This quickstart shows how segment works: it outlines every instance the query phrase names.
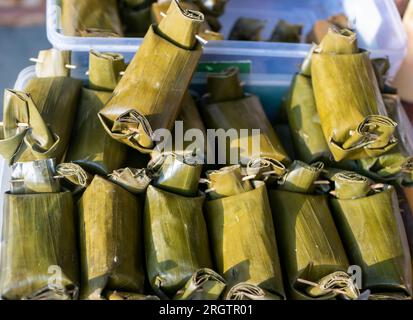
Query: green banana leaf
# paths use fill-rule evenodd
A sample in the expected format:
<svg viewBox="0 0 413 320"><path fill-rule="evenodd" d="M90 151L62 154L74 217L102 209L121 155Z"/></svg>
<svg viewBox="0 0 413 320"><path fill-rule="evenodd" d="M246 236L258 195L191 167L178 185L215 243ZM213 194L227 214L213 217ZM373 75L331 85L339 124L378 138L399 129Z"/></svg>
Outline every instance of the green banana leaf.
<svg viewBox="0 0 413 320"><path fill-rule="evenodd" d="M334 159L338 161L346 159L355 160L380 156L398 144L393 134L397 124L388 117L380 115L380 111L385 109L380 91L368 53L358 49L356 35L349 30L335 31L331 29L311 57L311 69L313 89L318 112L321 120L321 125L324 135Z"/></svg>
<svg viewBox="0 0 413 320"><path fill-rule="evenodd" d="M252 18L240 17L235 23L230 33L228 40L245 41L261 41L262 37L261 33L265 26L267 21Z"/></svg>
<svg viewBox="0 0 413 320"><path fill-rule="evenodd" d="M398 192L400 204L400 211L402 216L409 245L412 264L412 270L413 268L413 189L410 187L405 187L400 189L399 187Z"/></svg>
<svg viewBox="0 0 413 320"><path fill-rule="evenodd" d="M286 21L282 19L280 19L273 31L271 36L269 40L271 42L275 42L296 43L300 43L301 41L302 32L303 28L303 25L299 24L291 24Z"/></svg>
<svg viewBox="0 0 413 320"><path fill-rule="evenodd" d="M177 292L184 288L188 280L200 269L212 267L206 226L202 210L205 196L186 197L164 191L153 186L149 186L146 195L144 219L144 226L146 261L147 270L149 283L158 296L164 298L176 296Z"/></svg>
<svg viewBox="0 0 413 320"><path fill-rule="evenodd" d="M198 193L198 187L204 165L197 163L192 163L192 155L188 155L182 154L172 153L170 154L162 154L156 158L155 158L149 163L148 168L153 174L153 185L158 188L176 194L189 197L195 197Z"/></svg>
<svg viewBox="0 0 413 320"><path fill-rule="evenodd" d="M253 190L250 180L243 180L243 176L241 168L239 165L234 165L236 166L225 167L219 170L211 170L206 172L207 182L209 189L207 190L208 198L214 200L237 195Z"/></svg>
<svg viewBox="0 0 413 320"><path fill-rule="evenodd" d="M278 183L283 175L284 176L287 171L286 167L280 162L272 159L264 158L257 158L250 161L247 166L245 171L248 176L254 177L254 180L264 181L268 186L271 186Z"/></svg>
<svg viewBox="0 0 413 320"><path fill-rule="evenodd" d="M141 194L145 193L147 188L152 181L152 173L147 169L122 168L122 169L116 170L108 177L110 181L121 186L130 192L134 194Z"/></svg>
<svg viewBox="0 0 413 320"><path fill-rule="evenodd" d="M76 299L79 291L78 272L78 258L75 234L75 221L72 196L68 191L61 193L52 193L25 195L14 195L6 193L4 199L2 247L0 265L0 290L1 298L7 300L60 300Z"/></svg>
<svg viewBox="0 0 413 320"><path fill-rule="evenodd" d="M60 192L60 185L59 181L56 177L56 164L54 159L46 159L37 161L22 163L17 163L12 166L11 171L11 185L10 194L24 194L47 193L55 193Z"/></svg>
<svg viewBox="0 0 413 320"><path fill-rule="evenodd" d="M315 189L315 183L322 173L324 166L323 162L317 162L311 165L305 163L300 161L294 161L292 165L288 168L286 172L282 177L279 182L279 189L285 191L303 193L312 193Z"/></svg>
<svg viewBox="0 0 413 320"><path fill-rule="evenodd" d="M398 124L395 132L395 136L399 142L397 146L385 154L375 158L363 159L358 161L359 169L363 174L377 181L382 181L390 183L394 183L404 185L409 185L413 183L413 127L404 109L399 97L397 95L385 94L383 98L386 108L386 114L391 118L395 120Z"/></svg>
<svg viewBox="0 0 413 320"><path fill-rule="evenodd" d="M289 124L294 145L294 149L299 159L307 163L311 163L320 160L325 161L330 159L331 155L330 151L322 130L313 91L312 82L311 78L301 74L297 74L294 79L290 89L289 97L286 104L286 108Z"/></svg>
<svg viewBox="0 0 413 320"><path fill-rule="evenodd" d="M119 13L117 0L90 0L86 1L82 0L61 0L61 6L62 10L61 15L63 34L67 36L96 37L123 37L123 32Z"/></svg>
<svg viewBox="0 0 413 320"><path fill-rule="evenodd" d="M0 135L0 154L11 164L18 162L25 162L53 158L60 162L68 145L75 115L81 86L81 81L66 77L57 77L53 78L33 78L22 91L5 90L4 98L3 119L4 123Z"/></svg>
<svg viewBox="0 0 413 320"><path fill-rule="evenodd" d="M116 87L118 83L122 76L122 72L124 72L126 68L126 64L122 55L114 53L102 53L92 50L89 55L89 87L94 90L101 91L108 91L112 92Z"/></svg>
<svg viewBox="0 0 413 320"><path fill-rule="evenodd" d="M143 293L144 278L143 263L143 239L141 231L142 222L141 207L137 198L122 188L96 175L91 184L87 189L79 202L80 228L81 276L82 282L81 297L85 299L103 299L106 291L118 290L136 293Z"/></svg>
<svg viewBox="0 0 413 320"><path fill-rule="evenodd" d="M61 163L56 168L57 178L62 179L62 186L68 190L72 192L73 195L76 195L82 192L89 186L93 179L93 176L91 175L80 166L74 163Z"/></svg>
<svg viewBox="0 0 413 320"><path fill-rule="evenodd" d="M109 136L101 125L97 114L104 106L111 96L110 92L90 90L84 87L81 92L80 102L73 129L69 148L66 155L65 161L77 163L90 172L106 175L123 166L127 155L127 147Z"/></svg>
<svg viewBox="0 0 413 320"><path fill-rule="evenodd" d="M404 298L412 296L412 277L411 260L408 243L399 208L397 196L394 187L384 184L381 189L375 188L366 195L366 190L357 186L361 179L347 175L345 183L350 184L354 180L353 185L360 191L358 195L354 192L336 193L330 200L331 208L344 245L350 261L354 265L360 266L362 270L363 289L369 289L372 293L371 299L382 298Z"/></svg>
<svg viewBox="0 0 413 320"><path fill-rule="evenodd" d="M253 190L215 200L207 201L205 208L205 212L211 244L217 270L228 282L228 289L231 293L232 287L240 283L246 282L251 285L255 285L272 295L274 299L283 300L285 296L277 247L270 206L265 184L257 181Z"/></svg>
<svg viewBox="0 0 413 320"><path fill-rule="evenodd" d="M155 296L151 296L140 294L123 292L115 291L109 291L106 296L107 300L114 301L133 301L154 300L160 300L159 298Z"/></svg>
<svg viewBox="0 0 413 320"><path fill-rule="evenodd" d="M139 49L116 88L112 97L106 105L104 109L99 112L99 117L107 133L117 140L145 153L149 153L155 148L154 133L157 129L173 129L174 123L179 114L182 100L185 94L202 52L201 46L197 44L196 36L200 25L204 20L201 13L180 8L176 0L174 0L167 13L167 17L162 20L160 24L151 26L144 39Z"/></svg>
<svg viewBox="0 0 413 320"><path fill-rule="evenodd" d="M70 71L71 69L66 66L71 64L71 51L61 51L57 49L51 48L53 49L39 51L36 66L36 77L40 78L57 77L70 77Z"/></svg>
<svg viewBox="0 0 413 320"><path fill-rule="evenodd" d="M214 271L210 269L201 269L195 273L188 281L184 288L175 295L174 300L218 300L222 294L226 286L225 280L218 274Z"/></svg>
<svg viewBox="0 0 413 320"><path fill-rule="evenodd" d="M224 73L218 74L210 74L208 77L208 88L209 94L203 98L203 104L201 111L207 128L217 130L222 129L227 131L231 130L237 132L237 137L231 137L230 142L219 140L219 143L226 143L227 147L218 146L218 151L219 163L225 162L228 166L240 163L246 165L251 160L258 157L263 157L272 158L287 164L291 162L275 131L268 119L258 97L250 94L245 94L239 80L239 70L236 68L229 68ZM252 130L260 130L259 135ZM238 159L231 159L236 155ZM225 161L221 160L225 155Z"/></svg>

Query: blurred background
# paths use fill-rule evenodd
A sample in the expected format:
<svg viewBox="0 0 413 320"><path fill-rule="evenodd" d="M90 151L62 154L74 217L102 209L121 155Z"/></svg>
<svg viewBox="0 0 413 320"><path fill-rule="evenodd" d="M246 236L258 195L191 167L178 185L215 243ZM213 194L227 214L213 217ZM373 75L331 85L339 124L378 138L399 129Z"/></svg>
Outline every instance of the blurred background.
<svg viewBox="0 0 413 320"><path fill-rule="evenodd" d="M0 93L6 88L12 88L19 72L31 63L27 60L31 57L37 57L37 52L41 49L49 48L50 46L46 36L45 19L45 0L0 0Z"/></svg>
<svg viewBox="0 0 413 320"><path fill-rule="evenodd" d="M50 47L46 34L45 21L45 6L46 0L0 0L0 94L6 88L12 88L19 72L32 63L28 61L30 57L36 57L39 49L46 49ZM387 0L390 1L395 1L399 9L401 16L406 9L409 0Z"/></svg>

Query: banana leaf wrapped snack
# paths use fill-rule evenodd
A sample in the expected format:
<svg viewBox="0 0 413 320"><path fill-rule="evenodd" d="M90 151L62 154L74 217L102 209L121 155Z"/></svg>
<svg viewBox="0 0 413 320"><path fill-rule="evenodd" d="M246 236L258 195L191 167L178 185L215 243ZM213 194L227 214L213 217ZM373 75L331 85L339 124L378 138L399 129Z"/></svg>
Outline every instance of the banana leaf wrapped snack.
<svg viewBox="0 0 413 320"><path fill-rule="evenodd" d="M106 133L99 120L98 112L102 110L105 104L110 98L112 94L108 91L96 91L95 89L109 90L115 86L120 77L119 73L125 65L122 56L111 54L102 54L92 51L90 54L90 67L89 74L91 87L96 89L82 88L81 92L80 103L76 117L69 148L65 160L68 162L73 162L80 165L90 172L106 175L119 168L122 167L127 155L127 147L121 143L113 139Z"/></svg>
<svg viewBox="0 0 413 320"><path fill-rule="evenodd" d="M311 71L313 88L318 112L321 120L321 125L324 135L334 159L338 161L347 159L354 160L379 156L390 150L398 144L393 134L397 124L388 117L381 115L386 110L369 57L368 52L358 50L356 34L348 30L336 31L331 29L311 56Z"/></svg>
<svg viewBox="0 0 413 320"><path fill-rule="evenodd" d="M328 32L330 28L345 29L350 29L350 22L347 17L343 14L337 14L339 15L334 15L325 20L317 20L314 25L312 29L308 34L306 40L307 43L312 43L319 44Z"/></svg>
<svg viewBox="0 0 413 320"><path fill-rule="evenodd" d="M262 38L261 33L265 26L265 21L257 19L247 18L239 18L236 22L232 29L228 40L247 41L261 41Z"/></svg>
<svg viewBox="0 0 413 320"><path fill-rule="evenodd" d="M61 300L76 299L79 291L78 262L73 202L71 192L57 192L53 193L25 194L16 194L6 193L4 197L3 233L0 268L0 290L1 298L7 300Z"/></svg>
<svg viewBox="0 0 413 320"><path fill-rule="evenodd" d="M397 95L385 94L383 96L388 116L395 120L398 124L395 135L398 141L398 145L387 153L378 157L359 160L358 163L361 172L365 175L377 181L384 181L390 183L396 183L402 185L409 185L413 183L413 127L401 103L400 99Z"/></svg>
<svg viewBox="0 0 413 320"><path fill-rule="evenodd" d="M204 19L201 13L180 8L178 2L174 0L171 4L166 16L160 24L151 26L139 49L116 88L112 97L103 109L99 113L100 120L106 131L115 139L144 153L149 153L155 148L154 133L157 129L172 129L175 121L179 114L182 100L185 94L202 52L201 46L197 42L196 36Z"/></svg>
<svg viewBox="0 0 413 320"><path fill-rule="evenodd" d="M60 163L56 168L57 178L61 179L61 185L66 189L72 192L74 196L79 194L83 192L91 183L94 177L86 171L80 166L74 163Z"/></svg>
<svg viewBox="0 0 413 320"><path fill-rule="evenodd" d="M209 172L209 178L213 175L220 175L219 180L226 181L225 193L218 190L219 183L211 179L211 188L207 193L215 192L213 199L206 202L205 212L213 255L217 270L224 277L228 283L227 299L233 299L232 294L228 295L235 286L244 283L254 291L265 292L265 296L278 300L285 299L285 296L277 247L270 206L265 185L263 182L252 183L241 178L239 165L231 168L225 168L217 172ZM258 295L249 295L244 298L256 299ZM250 185L244 185L247 181Z"/></svg>
<svg viewBox="0 0 413 320"><path fill-rule="evenodd" d="M387 185L374 185L372 181L362 176L349 172L337 172L331 179L334 183L335 189L330 200L331 208L342 240L351 264L359 266L362 270L362 277L363 289L369 289L372 294L370 299L411 299L412 293L412 277L411 260L407 238L399 208L397 196L394 187Z"/></svg>
<svg viewBox="0 0 413 320"><path fill-rule="evenodd" d="M0 153L10 164L51 158L55 158L59 164L67 148L69 141L81 86L80 81L67 77L58 77L56 78L35 78L30 81L23 91L6 90L4 96L3 127L0 131L1 138L0 143Z"/></svg>
<svg viewBox="0 0 413 320"><path fill-rule="evenodd" d="M205 197L201 195L196 197L187 197L160 189L149 185L146 196L144 222L145 246L147 269L150 284L157 295L163 298L191 298L193 287L187 283L195 274L206 268L210 269L212 265L209 248L207 230L202 210ZM198 294L205 298L210 297L216 299L220 296L223 289L222 285L217 293L216 285L202 287L198 287Z"/></svg>
<svg viewBox="0 0 413 320"><path fill-rule="evenodd" d="M143 293L144 278L143 263L143 239L141 231L142 219L141 207L137 198L121 187L96 175L91 184L87 189L79 202L80 227L81 275L82 282L81 297L85 299L104 299L108 291L121 291L136 294Z"/></svg>
<svg viewBox="0 0 413 320"><path fill-rule="evenodd" d="M54 159L43 160L21 163L17 163L12 166L11 171L11 187L10 192L13 194L25 194L48 193L53 193L60 192L60 183L56 176L56 164Z"/></svg>
<svg viewBox="0 0 413 320"><path fill-rule="evenodd" d="M71 62L71 51L62 51L52 48L53 49L39 51L38 57L39 58L35 59L36 63L36 77L40 78L57 77L70 77L70 69L68 66Z"/></svg>
<svg viewBox="0 0 413 320"><path fill-rule="evenodd" d="M251 159L257 158L257 157L268 157L288 164L290 160L274 129L269 121L257 96L251 94L245 94L238 77L238 69L235 68L229 68L225 73L208 75L208 90L209 94L204 97L201 113L208 129L215 129L216 130L222 129L228 132L235 131L237 134L237 137L231 138L229 145L224 149L222 147L218 152L221 160L222 156L226 156L226 163L228 165L240 163L247 164ZM235 161L232 156L237 156L238 161ZM221 153L221 149L225 151L225 155ZM259 130L259 133L253 131Z"/></svg>
<svg viewBox="0 0 413 320"><path fill-rule="evenodd" d="M134 194L143 194L152 181L152 173L147 169L139 169L131 168L127 167L127 168L118 169L109 175L109 180L114 183L118 184L130 192Z"/></svg>
<svg viewBox="0 0 413 320"><path fill-rule="evenodd" d="M285 104L289 124L293 141L295 153L299 159L307 163L312 163L319 160L324 161L329 160L331 156L329 148L324 136L321 126L314 95L311 76L305 74L306 64L303 64L301 72L295 76L290 89L289 96Z"/></svg>
<svg viewBox="0 0 413 320"><path fill-rule="evenodd" d="M123 32L119 13L117 0L90 0L86 1L82 0L61 0L62 15L61 20L64 35L69 36L94 37L123 37Z"/></svg>
<svg viewBox="0 0 413 320"><path fill-rule="evenodd" d="M340 294L349 299L357 299L359 295L358 289L354 286L351 277L346 273L350 265L328 206L328 198L324 195L315 195L314 190L315 184L322 172L323 166L321 162L309 165L299 161L295 161L282 178L277 189L268 191L272 208L275 227L280 250L280 258L285 267L289 295L294 299L304 300L319 299L334 299Z"/></svg>
<svg viewBox="0 0 413 320"><path fill-rule="evenodd" d="M284 20L280 20L273 31L271 36L269 40L271 42L275 42L296 43L300 43L301 41L301 37L302 33L303 25L297 24L291 24Z"/></svg>

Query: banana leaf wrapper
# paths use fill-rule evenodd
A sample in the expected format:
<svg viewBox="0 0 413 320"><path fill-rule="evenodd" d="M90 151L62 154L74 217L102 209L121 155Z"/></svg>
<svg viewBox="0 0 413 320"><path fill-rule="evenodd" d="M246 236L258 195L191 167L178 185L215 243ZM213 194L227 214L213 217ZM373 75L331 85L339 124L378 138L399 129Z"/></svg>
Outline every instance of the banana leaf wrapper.
<svg viewBox="0 0 413 320"><path fill-rule="evenodd" d="M261 41L262 39L261 33L265 26L266 22L258 19L240 17L235 23L230 33L228 40L247 41Z"/></svg>
<svg viewBox="0 0 413 320"><path fill-rule="evenodd" d="M184 288L175 295L174 300L218 300L226 287L226 282L219 274L214 271L210 269L201 269L195 273L188 281Z"/></svg>
<svg viewBox="0 0 413 320"><path fill-rule="evenodd" d="M68 192L56 193L25 195L4 194L3 243L1 253L0 282L0 290L2 299L9 300L63 300L76 299L79 291L78 272L78 259L75 233L75 222L72 195Z"/></svg>
<svg viewBox="0 0 413 320"><path fill-rule="evenodd" d="M62 163L57 166L56 170L57 178L62 179L61 183L64 188L72 192L73 195L76 195L84 191L91 183L94 177L86 171L80 166L74 163Z"/></svg>
<svg viewBox="0 0 413 320"><path fill-rule="evenodd" d="M294 299L304 300L319 299L332 299L336 297L335 292L319 292L315 293L313 288L299 282L298 279L302 279L317 283L323 278L339 271L347 272L349 265L348 259L328 206L327 197L295 192L272 190L269 193L277 235L281 260L285 266L289 295Z"/></svg>
<svg viewBox="0 0 413 320"><path fill-rule="evenodd" d="M72 134L69 148L66 155L65 161L77 163L90 172L106 175L123 166L127 155L127 147L121 143L111 138L105 131L100 122L97 114L104 106L111 96L110 92L91 90L84 87L81 92L80 104L77 113Z"/></svg>
<svg viewBox="0 0 413 320"><path fill-rule="evenodd" d="M40 78L57 77L70 77L70 68L65 67L71 63L71 51L61 51L53 48L49 50L43 50L39 51L39 52L35 69L36 73L36 77Z"/></svg>
<svg viewBox="0 0 413 320"><path fill-rule="evenodd" d="M222 147L218 150L220 160L225 155L227 165L231 165L241 163L245 165L252 159L260 157L271 158L289 165L290 160L275 131L268 119L258 97L250 94L244 94L238 78L238 69L234 68L230 68L224 74L209 75L208 82L209 95L204 97L201 112L207 128L217 130L222 129L226 131L233 130L237 132L238 139L233 139L229 142L222 141L228 145L224 150ZM238 161L234 164L235 160L230 155L238 155ZM253 130L259 130L259 134L255 134ZM259 150L255 150L259 143ZM247 134L243 133L247 130Z"/></svg>
<svg viewBox="0 0 413 320"><path fill-rule="evenodd" d="M102 53L92 50L89 55L89 88L94 90L101 91L108 91L112 92L116 87L121 77L122 72L124 72L126 68L126 64L122 55L114 53Z"/></svg>
<svg viewBox="0 0 413 320"><path fill-rule="evenodd" d="M114 183L124 188L130 192L134 194L141 194L145 193L148 187L152 181L152 173L147 169L122 168L124 169L115 170L112 174L109 175L109 180Z"/></svg>
<svg viewBox="0 0 413 320"><path fill-rule="evenodd" d="M198 163L191 163L192 157L190 157L188 161L186 155L174 153L169 154L164 154L154 159L149 163L148 167L153 173L153 185L158 188L176 194L189 197L195 197L198 193L198 187L203 169L203 165Z"/></svg>
<svg viewBox="0 0 413 320"><path fill-rule="evenodd" d="M402 188L398 188L398 192L400 205L400 210L403 220L409 245L411 258L412 258L412 269L413 267L413 189L410 187L404 187Z"/></svg>
<svg viewBox="0 0 413 320"><path fill-rule="evenodd" d="M205 197L201 196L195 197L186 197L167 192L149 185L146 195L144 222L145 246L147 269L149 281L154 291L161 297L174 297L178 291L185 287L188 280L200 269L212 267L206 226L202 211L202 207Z"/></svg>
<svg viewBox="0 0 413 320"><path fill-rule="evenodd" d="M280 300L285 299L284 290L272 216L266 188L264 183L257 182L256 189L236 195L206 202L205 214L217 271L227 280L229 291L233 286L244 282L257 286Z"/></svg>
<svg viewBox="0 0 413 320"><path fill-rule="evenodd" d="M100 119L106 131L115 139L130 146L144 153L149 153L155 148L154 133L157 129L173 129L174 123L180 112L181 102L185 94L202 52L201 46L197 45L195 36L199 29L199 25L204 21L201 13L181 9L175 0L168 11L167 16L158 26L154 25L150 27L139 49L116 88L112 97L106 105L104 109L99 112Z"/></svg>
<svg viewBox="0 0 413 320"><path fill-rule="evenodd" d="M343 14L339 14L330 17L326 20L317 20L314 25L312 29L308 34L306 38L306 43L312 43L319 44L328 32L330 28L334 27L340 29L345 29L350 28L350 23L347 17Z"/></svg>
<svg viewBox="0 0 413 320"><path fill-rule="evenodd" d="M69 141L81 86L81 82L67 77L57 78L37 78L30 80L24 91L5 90L3 117L4 123L0 141L0 154L11 164L18 162L25 162L53 158L59 163L67 148Z"/></svg>
<svg viewBox="0 0 413 320"><path fill-rule="evenodd" d="M359 169L362 173L377 181L381 181L403 185L409 185L413 183L413 127L401 103L400 99L397 95L385 94L383 96L388 116L396 121L398 125L395 132L395 136L398 141L398 145L394 148L385 154L375 158L363 159L358 161Z"/></svg>
<svg viewBox="0 0 413 320"><path fill-rule="evenodd" d="M61 6L62 10L62 22L63 34L67 36L96 37L123 37L123 31L119 13L117 0L90 0L86 1L82 0L62 0Z"/></svg>
<svg viewBox="0 0 413 320"><path fill-rule="evenodd" d="M116 291L109 291L106 295L107 300L112 301L146 301L151 300L156 301L160 300L158 297L154 296L147 295L141 294L124 292Z"/></svg>
<svg viewBox="0 0 413 320"><path fill-rule="evenodd" d="M360 266L363 272L362 280L364 289L370 289L373 295L395 296L404 297L412 297L412 277L411 260L408 243L399 208L397 196L394 187L386 185L381 192L359 198L347 199L331 198L330 202L332 211L345 248L351 263ZM363 195L364 191L359 194Z"/></svg>
<svg viewBox="0 0 413 320"><path fill-rule="evenodd" d="M303 27L303 25L297 24L291 24L284 20L280 20L273 31L271 36L269 40L271 42L276 42L295 43L299 43L301 42L301 38Z"/></svg>
<svg viewBox="0 0 413 320"><path fill-rule="evenodd" d="M315 183L322 173L324 166L323 162L317 162L311 165L305 163L300 161L294 161L292 165L288 168L286 172L279 182L279 189L285 191L300 193L312 193L315 189Z"/></svg>
<svg viewBox="0 0 413 320"><path fill-rule="evenodd" d="M150 12L153 23L159 24L163 18L163 14L167 14L166 13L172 1L163 1L161 2L157 2L153 3L151 8L151 12ZM200 25L199 36L207 41L218 40L224 40L224 36L217 32L212 31L210 26L206 20ZM200 9L195 3L189 2L180 2L181 9L187 10L200 11Z"/></svg>
<svg viewBox="0 0 413 320"><path fill-rule="evenodd" d="M216 200L237 195L253 190L253 186L249 180L243 180L243 176L241 168L238 164L234 166L225 167L219 170L206 171L206 174L208 179L207 181L209 189L207 190L208 198L212 200Z"/></svg>
<svg viewBox="0 0 413 320"><path fill-rule="evenodd" d="M330 30L312 57L312 80L317 109L319 114L324 135L333 156L336 161L347 159L354 160L378 156L388 151L398 144L393 134L397 124L388 117L379 114L385 109L375 75L367 52L360 51L357 46L357 40L355 34L347 30L338 33ZM324 88L329 88L328 93Z"/></svg>
<svg viewBox="0 0 413 320"><path fill-rule="evenodd" d="M141 229L142 222L141 207L137 198L119 186L96 175L94 179L83 195L79 203L80 225L81 271L82 279L82 297L90 299L103 299L105 290L117 290L142 294L144 281L143 261L143 247Z"/></svg>
<svg viewBox="0 0 413 320"><path fill-rule="evenodd" d="M254 181L255 180L266 182L267 186L272 186L278 183L282 177L286 174L287 170L285 166L280 162L272 159L266 158L257 158L250 161L244 171L248 177L254 177Z"/></svg>
<svg viewBox="0 0 413 320"><path fill-rule="evenodd" d="M56 193L60 192L60 185L59 181L56 177L56 165L54 159L43 160L23 163L17 163L12 166L11 171L11 185L10 194L25 194L48 193Z"/></svg>
<svg viewBox="0 0 413 320"><path fill-rule="evenodd" d="M291 87L288 100L286 104L286 109L293 142L295 151L299 159L307 163L311 163L320 160L329 160L331 156L329 148L324 136L321 126L321 122L318 113L313 91L312 82L311 78L301 74L297 74L294 79Z"/></svg>
<svg viewBox="0 0 413 320"><path fill-rule="evenodd" d="M279 296L270 293L262 289L258 286L248 283L239 283L231 288L226 295L225 300L258 300L256 301L263 300L280 300Z"/></svg>

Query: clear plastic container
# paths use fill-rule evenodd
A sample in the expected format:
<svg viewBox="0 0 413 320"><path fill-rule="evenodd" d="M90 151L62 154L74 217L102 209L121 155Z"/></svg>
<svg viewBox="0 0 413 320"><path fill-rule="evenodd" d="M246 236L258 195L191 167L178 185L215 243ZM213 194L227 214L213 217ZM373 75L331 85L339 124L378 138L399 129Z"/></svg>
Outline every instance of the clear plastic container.
<svg viewBox="0 0 413 320"><path fill-rule="evenodd" d="M259 96L261 100L269 119L273 122L282 103L282 99L288 91L293 75L291 74L281 74L275 72L271 74L245 74L240 77L245 85L246 92L250 92ZM1 240L3 213L4 193L10 190L10 169L6 161L0 156L0 179L1 183L0 200L0 238ZM21 71L13 89L18 90L23 90L29 80L35 77L35 67L31 66ZM201 94L205 93L206 74L199 73L194 76L192 83L191 89ZM79 60L77 69L72 74L73 77L86 80L85 72L88 67L88 63L84 64L86 60Z"/></svg>
<svg viewBox="0 0 413 320"><path fill-rule="evenodd" d="M358 33L361 47L369 49L374 57L388 56L392 64L390 74L391 78L396 74L406 54L407 38L398 12L393 0L261 0L257 1L245 0L230 0L225 14L220 18L223 26L222 31L227 38L235 21L240 17L248 17L261 19L267 21L265 30L263 30L263 39L268 38L279 19L284 19L290 22L302 24L304 28L303 37L310 31L316 20L323 19L335 14L344 13L348 16ZM275 65L280 68L286 73L293 73L310 48L309 44L289 44L258 42L220 41L211 41L206 45L203 59L207 61L217 61L250 60L255 73L271 73ZM47 0L47 34L49 40L55 48L87 53L91 49L126 53L136 52L142 40L141 38L85 38L64 36L61 31L61 14L60 6L61 0Z"/></svg>

